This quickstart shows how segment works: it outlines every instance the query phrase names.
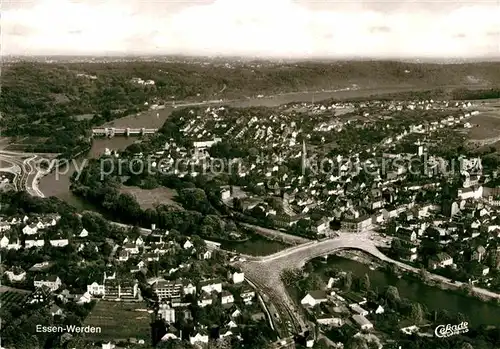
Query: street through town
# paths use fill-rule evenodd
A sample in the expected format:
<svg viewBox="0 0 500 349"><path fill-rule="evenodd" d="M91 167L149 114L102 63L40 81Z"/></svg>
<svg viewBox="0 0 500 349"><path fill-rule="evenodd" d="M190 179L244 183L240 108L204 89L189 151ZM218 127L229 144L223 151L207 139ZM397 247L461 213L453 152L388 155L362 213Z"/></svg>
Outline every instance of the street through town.
<svg viewBox="0 0 500 349"><path fill-rule="evenodd" d="M288 293L281 278L282 273L287 269L301 268L308 260L334 253L339 250L352 249L363 251L385 262L393 264L407 272L420 273L419 269L392 259L380 252L372 238L374 233L370 231L360 233L340 232L338 237L320 241L313 241L286 249L271 255L260 257L255 257L251 259L236 263L244 272L246 277L258 286L260 290L267 294L271 303L275 304L280 311L282 318L290 320L294 325L295 332L302 332L305 328L306 320L302 317L299 309ZM463 287L463 283L457 282L436 274L428 273L428 279L456 288ZM500 294L476 287L472 287L473 293L489 298L500 299Z"/></svg>

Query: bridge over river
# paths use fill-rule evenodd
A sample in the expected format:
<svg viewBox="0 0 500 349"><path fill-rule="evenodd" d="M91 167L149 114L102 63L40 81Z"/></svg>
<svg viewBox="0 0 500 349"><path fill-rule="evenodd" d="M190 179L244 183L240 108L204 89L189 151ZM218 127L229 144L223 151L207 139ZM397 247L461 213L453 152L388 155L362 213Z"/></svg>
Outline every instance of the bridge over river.
<svg viewBox="0 0 500 349"><path fill-rule="evenodd" d="M103 136L107 137L120 136L136 136L156 133L159 130L156 128L129 128L131 127L123 128L108 127L104 128L96 128L92 129L93 136Z"/></svg>
<svg viewBox="0 0 500 349"><path fill-rule="evenodd" d="M296 333L301 333L307 329L306 321L302 317L299 310L289 295L281 279L282 272L287 269L301 268L308 260L333 253L340 250L349 249L360 250L386 262L394 264L403 270L417 273L421 270L390 258L382 253L371 238L372 233L368 231L361 233L348 233L340 232L338 237L321 241L313 241L289 248L268 256L247 258L243 261L238 261L234 263L244 271L246 278L265 294L269 297L271 303L275 305L281 316L281 321L290 321ZM438 275L429 273L427 278L456 288L464 285ZM476 287L472 287L473 292L482 296L499 299L500 294Z"/></svg>

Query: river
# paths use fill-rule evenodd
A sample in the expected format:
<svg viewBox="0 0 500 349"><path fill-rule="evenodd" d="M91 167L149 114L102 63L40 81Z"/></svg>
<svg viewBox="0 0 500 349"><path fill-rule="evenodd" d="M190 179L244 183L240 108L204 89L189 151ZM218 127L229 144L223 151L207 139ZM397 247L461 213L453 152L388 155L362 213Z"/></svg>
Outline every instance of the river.
<svg viewBox="0 0 500 349"><path fill-rule="evenodd" d="M116 137L112 138L94 138L93 145L87 156L72 160L69 164L58 169L41 178L39 184L39 188L46 197L55 196L79 209L92 209L90 205L85 203L77 197L69 190L70 182L70 178L77 169L81 169L85 163L87 158L97 158L105 152L106 148L111 149L123 149L138 140L134 137Z"/></svg>
<svg viewBox="0 0 500 349"><path fill-rule="evenodd" d="M401 297L414 301L426 306L429 311L438 311L444 309L451 313L463 313L468 319L471 327L475 327L483 324L488 325L500 326L500 307L496 305L465 296L450 290L443 290L439 288L426 285L418 281L409 280L404 278L398 278L382 270L371 270L368 265L355 261L337 256L330 255L326 264L327 266L337 268L343 271L351 271L353 275L360 277L364 277L365 273L369 275L372 290L377 287L381 290L390 285L397 286Z"/></svg>
<svg viewBox="0 0 500 349"><path fill-rule="evenodd" d="M263 256L272 254L280 251L290 246L282 242L270 239L259 234L250 234L248 240L244 242L236 243L238 242L223 242L221 245L222 248L227 250L249 255L258 256Z"/></svg>

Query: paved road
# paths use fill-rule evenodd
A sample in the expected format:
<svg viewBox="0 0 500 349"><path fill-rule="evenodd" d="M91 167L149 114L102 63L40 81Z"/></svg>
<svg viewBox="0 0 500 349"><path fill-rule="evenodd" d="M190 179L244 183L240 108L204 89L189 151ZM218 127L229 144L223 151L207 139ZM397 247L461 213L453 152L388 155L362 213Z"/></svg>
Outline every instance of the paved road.
<svg viewBox="0 0 500 349"><path fill-rule="evenodd" d="M266 303L264 301L262 297L258 292L259 291L257 286L249 280L246 281L256 290L256 291L258 295L257 297L259 301L263 307L266 313L266 315L268 318L268 320L272 329L272 330L276 330L276 328L274 324L275 319L273 319L273 318Z"/></svg>
<svg viewBox="0 0 500 349"><path fill-rule="evenodd" d="M286 269L301 268L307 260L327 254L339 249L353 248L369 249L373 252L378 251L369 238L369 233L360 235L354 234L342 233L341 237L322 241L311 241L301 245L292 247L271 255L260 257L242 262L236 262L235 264L240 266L245 273L246 277L259 287L264 293L268 295L271 301L277 308L282 318L286 320L290 319L296 332L302 332L306 327L306 321L301 317L298 309L286 290L281 278L282 272Z"/></svg>
<svg viewBox="0 0 500 349"><path fill-rule="evenodd" d="M43 173L37 168L37 164L35 163L37 156L35 155L23 161L23 172L25 176L24 183L25 189L30 195L34 196L45 197L43 193L39 190L38 186L38 182L41 177Z"/></svg>
<svg viewBox="0 0 500 349"><path fill-rule="evenodd" d="M43 174L43 172L39 171L37 162L36 161L40 159L41 154L25 153L18 153L1 150L0 153L0 160L11 163L14 165L16 173L14 184L17 190L26 190L30 195L44 197L43 193L38 188L38 181Z"/></svg>
<svg viewBox="0 0 500 349"><path fill-rule="evenodd" d="M388 257L378 250L371 238L372 233L368 231L364 233L339 233L339 237L326 240L309 242L302 245L293 247L268 256L259 257L243 262L234 263L240 266L245 273L246 277L251 280L270 297L271 301L276 304L280 313L290 316L297 330L303 330L306 322L301 316L285 287L281 279L282 272L287 269L300 268L309 260L344 249L355 249L363 251L386 262L394 264L407 271L418 273L420 270ZM439 275L428 273L429 279L455 287L459 287L463 285ZM484 289L473 286L472 291L478 294L491 298L500 298L500 294Z"/></svg>
<svg viewBox="0 0 500 349"><path fill-rule="evenodd" d="M270 236L287 242L295 244L297 243L301 244L306 243L312 241L309 239L305 238L285 233L277 230L271 229L266 228L250 224L245 223L241 223L242 225L246 227L257 231L258 232L262 233L264 235Z"/></svg>
<svg viewBox="0 0 500 349"><path fill-rule="evenodd" d="M14 173L14 179L13 183L14 187L18 190L22 190L25 188L21 185L24 183L25 176L24 172L23 163L19 158L11 154L2 151L0 154L0 160L7 163L9 163L12 165L9 167L4 169L4 171Z"/></svg>

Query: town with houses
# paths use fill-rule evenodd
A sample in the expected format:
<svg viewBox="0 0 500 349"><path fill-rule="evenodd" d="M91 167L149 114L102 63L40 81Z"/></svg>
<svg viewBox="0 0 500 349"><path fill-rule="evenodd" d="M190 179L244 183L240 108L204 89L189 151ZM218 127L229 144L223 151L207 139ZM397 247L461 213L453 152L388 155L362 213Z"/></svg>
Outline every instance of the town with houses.
<svg viewBox="0 0 500 349"><path fill-rule="evenodd" d="M209 177L196 186L208 192L209 181L217 177L217 187L211 186L210 204L220 213L220 221L233 221L238 228L231 234L219 232L221 240L243 237L242 225L320 243L359 236L375 244L382 253L398 263L420 271L416 275L423 283L445 278L445 283L470 297L500 293L500 184L497 178L498 166L460 147L468 129L475 127L471 118L480 114L480 106L470 102L422 100L394 101L376 100L367 102L345 102L292 103L275 108L254 108L206 107L179 110L151 140L148 147L139 144L140 150L103 155L116 160L147 160L156 171L152 175L191 181ZM374 291L367 275L355 278L349 270L324 271L326 266L313 258L300 270L285 270L293 281L288 285L295 303L290 318L301 318L307 326L293 336L292 324L283 322L279 307L273 306L273 297L245 272L245 264L259 263L256 257L223 248L213 228L201 230L215 238L184 235L172 229L157 228L155 223L145 228L122 225L88 213L3 214L0 222L2 258L2 300L7 302L13 324L18 313L31 319L22 309L35 309L47 324L74 324L103 328L97 335L84 337L98 349L145 347L181 348L170 343L184 343L185 347L210 347L223 341L237 348L298 347L365 348L351 343L359 341L376 348L404 348L397 340L433 337L436 323L419 304L403 304L396 288ZM53 339L53 348L83 348L71 332ZM199 203L182 199L185 189L178 191L186 210L196 210ZM399 279L408 270L391 268ZM137 84L155 84L138 78ZM393 317L405 318L394 326ZM374 268L386 268L372 261ZM11 325L2 331L16 331ZM114 314L112 322L105 314Z"/></svg>
<svg viewBox="0 0 500 349"><path fill-rule="evenodd" d="M155 261L158 268L160 259L167 256L181 263L167 270L158 270L155 274L167 276L152 277L142 280L148 291L148 301L156 300L152 309L143 309L163 322L158 341L178 340L181 334L175 327L178 318L188 321L193 319L190 307L193 302L199 308L218 305L223 313L218 315L227 320L219 330L221 338L234 336L238 338L239 316L248 316L252 322L266 318L256 296L256 291L245 282L244 273L224 265L225 257L218 252L220 244L216 242L170 236L168 231L157 230L153 228L147 236L140 235L135 238L123 231L125 237L121 243L114 245L111 253L114 257L110 259L103 273L95 273L93 277L89 277L86 285L78 289L74 285L70 285L64 273L59 273L56 261L42 261L25 268L16 263L10 264L8 260L3 260L4 280L2 287L17 287L21 285L33 291L21 300L29 305L38 304L45 306L50 314L56 318L65 318L65 303L71 302L82 306L98 300L104 302L122 302L137 303L139 307L146 303L135 274L147 271ZM44 249L64 249L68 254L68 243L72 248L71 253L78 255L88 255L88 247L92 246L95 250L91 251L95 256L100 254L95 236L84 228L66 237L47 238L57 227L61 217L56 215L38 216L25 216L1 220L2 231L1 248L11 253ZM197 324L195 330L188 336L191 344L208 344L210 328L206 325ZM192 270L194 264L214 267L216 273L220 274L219 278L202 278ZM111 343L122 340L128 342L129 338L113 338L113 341L101 344L103 348L112 348ZM132 342L143 343L146 338L138 338ZM144 337L148 337L148 332L140 334ZM83 257L78 263L86 263Z"/></svg>
<svg viewBox="0 0 500 349"><path fill-rule="evenodd" d="M0 2L0 349L500 349L500 21L500 1L402 1L250 0L150 1L14 0Z"/></svg>

